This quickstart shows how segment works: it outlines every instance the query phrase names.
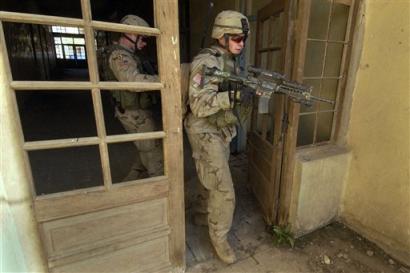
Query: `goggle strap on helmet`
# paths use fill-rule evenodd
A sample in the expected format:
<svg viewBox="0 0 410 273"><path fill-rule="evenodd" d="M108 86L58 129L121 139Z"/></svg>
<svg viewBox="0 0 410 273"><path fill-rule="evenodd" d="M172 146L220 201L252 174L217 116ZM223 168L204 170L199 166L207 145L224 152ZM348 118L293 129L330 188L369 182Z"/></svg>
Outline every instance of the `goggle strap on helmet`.
<svg viewBox="0 0 410 273"><path fill-rule="evenodd" d="M241 20L243 34L246 36L248 35L249 29L249 25L247 19L243 18Z"/></svg>

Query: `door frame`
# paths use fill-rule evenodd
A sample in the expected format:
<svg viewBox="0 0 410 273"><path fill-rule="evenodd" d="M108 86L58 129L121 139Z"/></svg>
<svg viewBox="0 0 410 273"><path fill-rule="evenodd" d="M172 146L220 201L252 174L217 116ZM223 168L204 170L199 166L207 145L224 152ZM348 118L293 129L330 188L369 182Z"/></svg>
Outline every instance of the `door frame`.
<svg viewBox="0 0 410 273"><path fill-rule="evenodd" d="M173 272L182 272L185 267L185 236L183 179L182 116L180 85L179 40L178 23L178 0L165 1L153 0L154 10L155 27L149 28L104 22L92 20L90 0L81 0L82 19L78 19L44 15L0 11L0 44L2 61L0 83L5 89L14 117L13 121L16 132L19 150L22 154L22 161L27 175L24 179L27 185L22 185L28 203L33 205L35 219L38 223L51 217L61 218L61 211L57 212L53 203L57 200L62 204L85 204L90 194L95 202L90 211L101 209L102 202L96 201L106 192L116 188L109 196L112 200L122 198L121 203L125 204L130 201L141 200L149 196L161 196L168 197L167 206L168 210L169 240L169 257ZM86 82L42 81L13 81L6 46L3 28L3 22L13 22L34 24L75 26L84 28L86 42L87 58L90 80ZM25 141L21 126L15 93L23 90L89 90L92 96L97 128L97 137L35 141ZM28 155L28 151L57 148L77 147L86 145L98 145L100 153L104 182L104 186L75 191L52 194L45 197L35 195ZM94 30L100 30L150 35L157 37L157 54L159 69L160 83L99 82L98 69L94 39ZM101 98L101 89L116 89L141 91L160 90L162 99L163 131L113 136L106 136ZM112 185L108 152L108 144L127 141L143 140L141 139L162 139L164 150L164 176L145 179L134 185ZM121 193L127 186L133 186L140 190L138 196L123 197ZM81 213L77 208L68 208L62 213L66 215L77 215ZM40 241L40 235L36 231L33 241ZM37 255L45 257L45 251L43 244L42 253ZM45 260L41 258L36 260Z"/></svg>
<svg viewBox="0 0 410 273"><path fill-rule="evenodd" d="M287 118L287 125L285 129L285 134L282 153L282 163L280 177L280 192L278 200L278 208L276 220L278 225L283 226L288 224L290 209L292 192L293 178L293 173L295 165L296 146L300 107L300 104L288 99L285 103L285 110ZM290 0L286 0L288 4L289 22L288 48L289 56L287 60L287 73L291 80L301 81L303 72L300 68L304 62L305 48L302 43L303 38L307 38L307 31L308 25L304 24L308 18L310 12L307 12L306 1Z"/></svg>

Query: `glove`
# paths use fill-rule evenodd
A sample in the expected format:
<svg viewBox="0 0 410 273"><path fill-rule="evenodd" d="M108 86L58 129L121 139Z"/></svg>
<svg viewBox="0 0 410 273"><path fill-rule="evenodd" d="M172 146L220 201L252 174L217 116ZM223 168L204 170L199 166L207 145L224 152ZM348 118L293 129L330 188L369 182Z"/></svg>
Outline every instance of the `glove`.
<svg viewBox="0 0 410 273"><path fill-rule="evenodd" d="M223 80L222 82L218 83L218 92L232 91L240 89L238 83L233 82L228 80Z"/></svg>
<svg viewBox="0 0 410 273"><path fill-rule="evenodd" d="M244 86L239 83L230 81L228 80L224 80L218 84L218 92L230 91L230 98L231 102L235 103L239 102L241 104L247 107L247 106L251 106L253 95L254 97L254 90L249 87Z"/></svg>
<svg viewBox="0 0 410 273"><path fill-rule="evenodd" d="M246 107L251 106L254 95L254 91L252 88L244 86L240 91L240 104Z"/></svg>

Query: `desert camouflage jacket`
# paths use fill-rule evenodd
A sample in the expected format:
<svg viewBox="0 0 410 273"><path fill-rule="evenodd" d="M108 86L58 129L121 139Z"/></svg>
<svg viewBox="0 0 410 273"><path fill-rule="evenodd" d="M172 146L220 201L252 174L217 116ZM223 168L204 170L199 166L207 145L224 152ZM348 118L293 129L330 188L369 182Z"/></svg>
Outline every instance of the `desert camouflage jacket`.
<svg viewBox="0 0 410 273"><path fill-rule="evenodd" d="M212 46L211 48L202 50L194 59L191 65L191 69L189 87L189 103L190 111L185 120L185 127L188 133L221 133L228 142L236 135L236 131L237 117L233 114L228 91L218 92L218 85L221 80L217 78L203 75L203 65L211 68L215 67L221 70L233 73L237 73L234 58L222 48L218 46Z"/></svg>
<svg viewBox="0 0 410 273"><path fill-rule="evenodd" d="M144 74L139 58L132 52L128 49L118 44L115 44L102 49L99 53L99 62L101 67L100 74L104 80L108 81L147 82L158 82L159 80L157 75L152 75ZM146 108L151 107L153 96L148 93L142 93L118 90L112 92L113 96L117 102L123 109Z"/></svg>

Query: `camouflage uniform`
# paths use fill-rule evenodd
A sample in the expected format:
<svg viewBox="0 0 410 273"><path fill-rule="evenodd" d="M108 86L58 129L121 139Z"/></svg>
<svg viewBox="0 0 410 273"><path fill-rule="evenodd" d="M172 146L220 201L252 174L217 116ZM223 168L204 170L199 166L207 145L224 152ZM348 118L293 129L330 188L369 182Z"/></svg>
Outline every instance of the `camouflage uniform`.
<svg viewBox="0 0 410 273"><path fill-rule="evenodd" d="M249 31L249 23L247 17L237 11L227 10L219 13L215 18L211 36L216 41L218 45L202 51L195 58L191 65L191 70L189 88L189 102L190 110L185 120L185 126L192 149L198 175L201 185L201 195L198 209L207 219L211 241L218 257L224 262L229 264L236 262L236 256L227 239L227 234L231 227L235 205L235 196L232 179L229 168L229 143L236 134L237 117L233 113L234 105L233 101L238 100L243 105L251 106L247 103L250 93L243 89L232 91L238 87L216 77L204 75L204 67L213 68L233 74L238 74L235 57L239 55L243 48Z"/></svg>
<svg viewBox="0 0 410 273"><path fill-rule="evenodd" d="M111 92L117 105L114 113L128 133L138 133L155 131L159 129L159 124L155 121L151 107L155 102L155 96L150 92L134 92L117 90ZM159 82L159 78L155 75L142 74L143 70L139 58L128 49L118 44L115 44L107 48L101 50L106 53L100 55L102 64L102 73L103 79L109 81L116 80L118 81ZM124 181L136 179L146 169L149 176L157 176L163 174L163 161L162 144L160 140L142 140L133 142L138 149L139 155L132 167L132 169Z"/></svg>
<svg viewBox="0 0 410 273"><path fill-rule="evenodd" d="M237 117L233 114L228 91L218 92L219 78L205 77L201 74L202 66L215 67L226 72L236 72L234 58L218 45L211 48L201 51L191 64L191 69L189 91L189 101L190 111L185 120L185 126L192 149L199 179L202 186L200 191L198 212L207 213L210 237L213 243L226 240L227 234L231 227L235 205L235 197L232 179L229 167L229 143L236 134Z"/></svg>

